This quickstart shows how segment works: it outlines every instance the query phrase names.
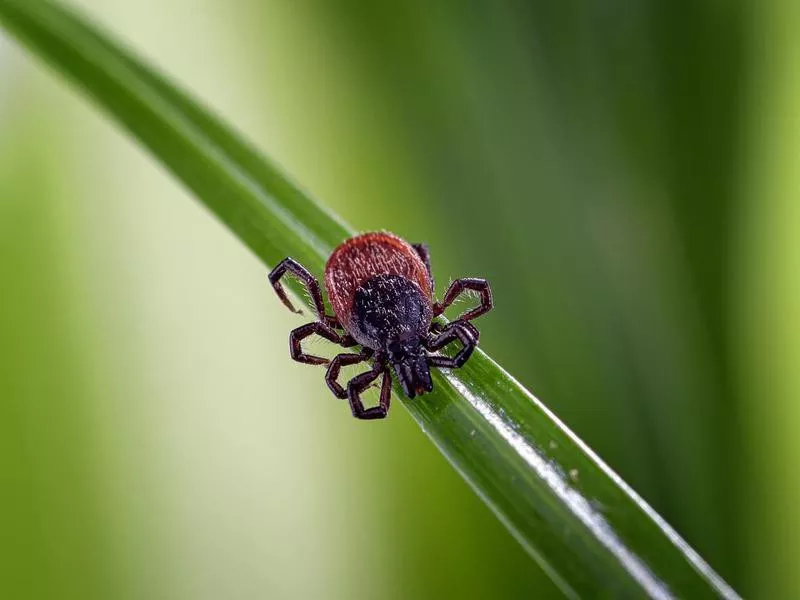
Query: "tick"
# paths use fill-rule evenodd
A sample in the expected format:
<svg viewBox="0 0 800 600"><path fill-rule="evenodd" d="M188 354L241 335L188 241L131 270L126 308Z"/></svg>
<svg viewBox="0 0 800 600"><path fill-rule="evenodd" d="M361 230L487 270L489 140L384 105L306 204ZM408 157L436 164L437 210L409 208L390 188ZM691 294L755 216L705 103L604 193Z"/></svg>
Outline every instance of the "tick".
<svg viewBox="0 0 800 600"><path fill-rule="evenodd" d="M433 390L430 367L455 368L463 366L478 343L479 332L470 322L493 308L491 289L485 279L465 278L452 281L441 302L436 302L427 246L423 244L411 244L386 231L360 235L344 242L333 251L325 267L325 285L334 315L326 314L319 282L306 268L292 258L283 259L269 275L269 280L284 305L294 312L299 313L288 298L280 281L284 275L293 275L304 285L313 303L318 319L291 331L289 338L290 354L295 361L315 365L328 364L325 381L336 398L348 399L353 415L360 419L380 419L386 417L390 405L392 369L395 373L405 395L410 399ZM338 354L331 360L303 352L301 342L314 334L345 348L362 347L360 352ZM446 325L433 321L461 295L470 291L479 294L480 303ZM374 361L371 369L352 378L344 388L338 381L341 368L370 360ZM378 406L365 408L360 395L382 375L380 398ZM436 353L454 341L462 346L452 358Z"/></svg>

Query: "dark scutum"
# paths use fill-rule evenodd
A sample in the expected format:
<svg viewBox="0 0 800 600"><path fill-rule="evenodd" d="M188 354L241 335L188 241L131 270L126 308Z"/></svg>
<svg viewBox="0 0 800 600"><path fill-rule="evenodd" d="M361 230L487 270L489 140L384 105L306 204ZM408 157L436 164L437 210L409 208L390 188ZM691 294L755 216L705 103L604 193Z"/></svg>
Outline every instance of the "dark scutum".
<svg viewBox="0 0 800 600"><path fill-rule="evenodd" d="M351 328L353 337L365 346L384 353L393 368L406 395L411 398L432 390L432 382L426 355L422 346L427 337L433 313L431 302L425 298L416 284L401 276L385 274L371 278L356 291L353 304Z"/></svg>
<svg viewBox="0 0 800 600"><path fill-rule="evenodd" d="M417 345L426 337L432 317L431 301L425 299L417 285L404 277L386 274L374 277L361 286L356 292L353 303L351 328L353 337L363 345L376 350L386 350L391 343L412 344Z"/></svg>

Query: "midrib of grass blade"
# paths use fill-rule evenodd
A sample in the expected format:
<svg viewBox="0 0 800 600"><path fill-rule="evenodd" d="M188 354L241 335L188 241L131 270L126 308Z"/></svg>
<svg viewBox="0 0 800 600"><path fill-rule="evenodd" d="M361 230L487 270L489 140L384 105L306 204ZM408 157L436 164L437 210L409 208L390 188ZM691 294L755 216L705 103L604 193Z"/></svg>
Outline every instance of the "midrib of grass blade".
<svg viewBox="0 0 800 600"><path fill-rule="evenodd" d="M404 403L439 448L514 535L569 596L736 597L735 593L631 490L539 402L482 352L477 352L464 369L435 375L436 391L422 399ZM75 14L50 3L32 0L0 0L0 21L57 69L75 79L94 99L131 132L268 266L290 254L320 274L329 251L352 231L283 176L277 168L193 100Z"/></svg>

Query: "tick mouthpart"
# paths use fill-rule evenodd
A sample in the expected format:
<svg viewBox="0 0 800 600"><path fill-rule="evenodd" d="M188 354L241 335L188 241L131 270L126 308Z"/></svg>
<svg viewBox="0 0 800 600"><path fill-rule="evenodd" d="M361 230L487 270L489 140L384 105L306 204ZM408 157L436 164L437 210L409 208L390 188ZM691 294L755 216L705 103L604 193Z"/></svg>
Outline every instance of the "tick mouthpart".
<svg viewBox="0 0 800 600"><path fill-rule="evenodd" d="M389 361L393 368L406 396L410 398L432 391L433 387L429 366L424 352L419 344L406 344L394 343L389 345L388 353Z"/></svg>

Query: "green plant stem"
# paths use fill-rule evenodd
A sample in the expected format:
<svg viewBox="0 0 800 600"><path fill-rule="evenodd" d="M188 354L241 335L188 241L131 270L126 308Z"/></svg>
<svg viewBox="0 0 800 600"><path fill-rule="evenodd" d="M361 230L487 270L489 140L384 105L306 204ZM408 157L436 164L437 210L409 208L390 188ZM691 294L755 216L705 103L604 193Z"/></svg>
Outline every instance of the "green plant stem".
<svg viewBox="0 0 800 600"><path fill-rule="evenodd" d="M436 391L420 399L403 402L430 438L531 555L570 597L737 597L736 593L634 492L522 386L480 350L462 370L434 374ZM269 266L290 254L320 275L330 250L354 232L324 207L307 196L263 156L209 112L78 14L42 0L0 0L0 21L19 41L74 81L186 185L208 209Z"/></svg>

